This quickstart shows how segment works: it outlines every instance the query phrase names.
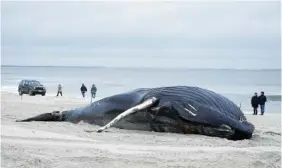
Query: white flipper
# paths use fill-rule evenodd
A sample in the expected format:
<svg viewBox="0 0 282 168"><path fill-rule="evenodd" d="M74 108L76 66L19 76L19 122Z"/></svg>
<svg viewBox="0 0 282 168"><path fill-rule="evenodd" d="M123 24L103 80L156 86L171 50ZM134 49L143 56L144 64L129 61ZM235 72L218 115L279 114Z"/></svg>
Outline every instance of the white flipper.
<svg viewBox="0 0 282 168"><path fill-rule="evenodd" d="M120 114L111 121L106 125L100 128L99 128L97 132L101 132L109 128L114 124L123 118L129 115L141 110L149 107L153 105L157 100L157 98L155 97L151 97L153 98L148 99L142 103L127 110Z"/></svg>

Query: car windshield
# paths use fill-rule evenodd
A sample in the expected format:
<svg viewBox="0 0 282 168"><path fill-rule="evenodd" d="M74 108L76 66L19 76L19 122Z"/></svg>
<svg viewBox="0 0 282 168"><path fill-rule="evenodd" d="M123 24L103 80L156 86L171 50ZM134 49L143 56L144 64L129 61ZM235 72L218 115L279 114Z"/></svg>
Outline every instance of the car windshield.
<svg viewBox="0 0 282 168"><path fill-rule="evenodd" d="M39 85L41 84L37 81L30 81L30 85Z"/></svg>

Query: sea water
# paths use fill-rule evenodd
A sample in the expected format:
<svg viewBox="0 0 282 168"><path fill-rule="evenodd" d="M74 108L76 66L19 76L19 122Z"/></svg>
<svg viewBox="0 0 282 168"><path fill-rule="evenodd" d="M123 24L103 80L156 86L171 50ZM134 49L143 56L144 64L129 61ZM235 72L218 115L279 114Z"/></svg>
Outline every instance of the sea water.
<svg viewBox="0 0 282 168"><path fill-rule="evenodd" d="M241 107L243 111L248 112L253 111L250 102L251 98L256 91L259 95L262 90L269 100L266 105L266 113L281 113L281 108L280 104L281 98L281 70L245 70L223 69L172 69L150 68L125 68L103 67L50 67L7 66L1 66L1 90L11 92L17 93L17 89L19 82L23 79L30 79L37 80L43 84L47 90L46 96L55 96L57 91L58 84L61 84L63 88L63 96L76 97L82 98L80 88L83 82L88 89L87 96L90 97L90 90L93 83L97 86L97 97L105 97L139 88L167 86L180 85L197 86L212 90L225 96Z"/></svg>

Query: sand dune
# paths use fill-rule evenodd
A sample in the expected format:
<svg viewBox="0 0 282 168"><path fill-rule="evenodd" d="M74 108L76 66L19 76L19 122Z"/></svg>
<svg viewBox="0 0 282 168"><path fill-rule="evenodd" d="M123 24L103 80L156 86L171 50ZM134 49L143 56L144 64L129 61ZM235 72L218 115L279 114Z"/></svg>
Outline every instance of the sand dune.
<svg viewBox="0 0 282 168"><path fill-rule="evenodd" d="M139 131L133 131L110 128L107 132L99 133L89 133L85 130L95 130L100 127L83 123L75 124L63 122L40 122L18 123L15 120L29 117L40 113L72 108L83 106L90 101L76 98L29 96L24 96L23 100L16 94L1 92L1 142L2 146L1 157L1 163L3 168L28 167L54 167L62 168L93 167L97 168L102 167L163 167L189 167L193 168L200 167L216 167L220 168L227 167L250 167L267 168L280 167L281 157L281 118L280 114L267 114L264 116L258 116L246 115L249 121L255 124L256 130L251 140L235 141L231 141L219 138L196 135L185 135L166 133L159 133Z"/></svg>

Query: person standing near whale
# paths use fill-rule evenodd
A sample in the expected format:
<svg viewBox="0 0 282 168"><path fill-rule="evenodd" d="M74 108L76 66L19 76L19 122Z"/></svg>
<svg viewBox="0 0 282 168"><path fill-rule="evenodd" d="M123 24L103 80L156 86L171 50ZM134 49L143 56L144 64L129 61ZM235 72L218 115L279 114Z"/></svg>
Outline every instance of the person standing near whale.
<svg viewBox="0 0 282 168"><path fill-rule="evenodd" d="M254 111L253 115L257 115L257 110L259 102L259 96L258 98L257 93L255 93L251 100L251 104L253 108L253 113Z"/></svg>
<svg viewBox="0 0 282 168"><path fill-rule="evenodd" d="M93 99L95 98L97 90L97 88L94 83L91 88L91 95Z"/></svg>
<svg viewBox="0 0 282 168"><path fill-rule="evenodd" d="M80 89L82 94L83 98L85 97L85 92L87 92L87 89L85 85L83 84L85 83L83 83Z"/></svg>
<svg viewBox="0 0 282 168"><path fill-rule="evenodd" d="M93 100L96 96L97 88L94 83L91 88L91 99L90 103L92 103L92 98Z"/></svg>
<svg viewBox="0 0 282 168"><path fill-rule="evenodd" d="M263 91L262 91L260 96L259 97L259 103L261 111L261 115L263 115L265 111L265 104L267 100L266 96L265 96Z"/></svg>
<svg viewBox="0 0 282 168"><path fill-rule="evenodd" d="M58 86L57 96L56 94L57 98L59 95L59 93L62 97L62 87L60 83Z"/></svg>

